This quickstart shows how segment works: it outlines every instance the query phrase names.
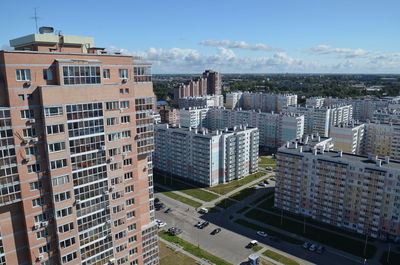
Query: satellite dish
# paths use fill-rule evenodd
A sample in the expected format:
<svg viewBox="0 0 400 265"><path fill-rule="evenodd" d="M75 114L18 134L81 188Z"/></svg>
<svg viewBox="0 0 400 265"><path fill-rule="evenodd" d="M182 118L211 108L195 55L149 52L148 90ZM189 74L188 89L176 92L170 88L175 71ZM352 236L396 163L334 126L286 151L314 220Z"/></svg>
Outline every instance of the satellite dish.
<svg viewBox="0 0 400 265"><path fill-rule="evenodd" d="M54 32L54 28L52 27L40 27L39 29L39 33L41 34L48 33L52 33Z"/></svg>

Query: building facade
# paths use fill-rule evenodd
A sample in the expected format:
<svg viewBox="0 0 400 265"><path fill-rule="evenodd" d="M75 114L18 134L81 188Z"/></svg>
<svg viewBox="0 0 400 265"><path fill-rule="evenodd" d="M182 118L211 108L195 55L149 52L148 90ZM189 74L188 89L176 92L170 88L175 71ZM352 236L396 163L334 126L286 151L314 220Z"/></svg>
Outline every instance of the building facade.
<svg viewBox="0 0 400 265"><path fill-rule="evenodd" d="M260 110L263 112L281 112L284 106L297 106L297 95L291 94L280 94L262 93L240 92L233 92L226 95L226 107L232 109L237 108L241 108L245 110Z"/></svg>
<svg viewBox="0 0 400 265"><path fill-rule="evenodd" d="M206 70L201 77L194 78L189 81L178 86L174 88L174 100L178 101L181 97L194 97L199 96L212 95L221 94L222 83L221 74L217 72L210 70Z"/></svg>
<svg viewBox="0 0 400 265"><path fill-rule="evenodd" d="M192 97L187 97L179 98L178 102L179 108L194 108L192 107L198 108L219 107L223 107L224 103L224 100L223 95L208 95L204 96Z"/></svg>
<svg viewBox="0 0 400 265"><path fill-rule="evenodd" d="M161 171L165 174L170 174L185 181L197 183L201 185L208 186L224 183L241 178L247 175L258 171L258 128L253 128L239 127L211 132L207 129L177 128L172 128L166 124L156 125L155 132L155 142L154 165L156 169Z"/></svg>
<svg viewBox="0 0 400 265"><path fill-rule="evenodd" d="M162 106L158 111L160 115L161 123L165 123L173 125L178 125L180 121L180 113L179 109L167 107L168 106Z"/></svg>
<svg viewBox="0 0 400 265"><path fill-rule="evenodd" d="M400 240L400 178L400 161L391 161L387 157L383 160L376 157L361 156L322 148L313 148L303 143L294 142L280 148L277 154L277 178L275 190L275 207L294 213L310 217L316 220L327 223L362 234L367 234L375 238Z"/></svg>
<svg viewBox="0 0 400 265"><path fill-rule="evenodd" d="M153 111L155 98L149 73L150 65L137 63L133 57L106 53L104 49L94 48L92 38L45 33L28 35L10 42L16 51L0 51L0 151L1 155L0 178L2 186L0 197L0 229L2 245L1 264L158 264L157 227L154 220L152 176L152 153L154 145Z"/></svg>
<svg viewBox="0 0 400 265"><path fill-rule="evenodd" d="M340 124L331 128L331 132L330 135L332 139L334 144L335 150L346 152L346 153L359 154L363 153L364 144L365 136L365 124L361 123L362 124L356 123L352 123L348 124Z"/></svg>

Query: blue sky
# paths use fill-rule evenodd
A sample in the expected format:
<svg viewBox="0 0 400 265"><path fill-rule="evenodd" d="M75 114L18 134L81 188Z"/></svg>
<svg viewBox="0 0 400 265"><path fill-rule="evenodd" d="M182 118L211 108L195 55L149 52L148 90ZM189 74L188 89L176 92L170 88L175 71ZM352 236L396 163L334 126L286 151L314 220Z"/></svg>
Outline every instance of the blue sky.
<svg viewBox="0 0 400 265"><path fill-rule="evenodd" d="M239 1L235 0L193 1L166 0L140 1L134 0L118 1L64 1L33 0L29 1L4 1L1 5L0 47L7 48L9 39L34 33L33 8L37 7L40 25L53 26L64 34L88 36L94 37L97 46L141 56L146 60L153 63L153 73L198 73L207 67L225 73L231 72L246 73L278 73L282 72L303 73L400 73L400 1L392 0L373 1L369 0L321 0L317 1L305 0L255 0Z"/></svg>

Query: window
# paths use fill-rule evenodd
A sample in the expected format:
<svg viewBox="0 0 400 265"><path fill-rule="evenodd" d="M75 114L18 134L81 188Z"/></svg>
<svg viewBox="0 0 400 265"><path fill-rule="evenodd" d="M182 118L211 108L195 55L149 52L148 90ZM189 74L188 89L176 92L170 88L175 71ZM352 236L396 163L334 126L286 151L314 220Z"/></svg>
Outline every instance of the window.
<svg viewBox="0 0 400 265"><path fill-rule="evenodd" d="M105 79L109 79L110 77L110 69L103 69L103 78Z"/></svg>
<svg viewBox="0 0 400 265"><path fill-rule="evenodd" d="M123 165L126 166L132 165L132 159L130 158L128 159L124 159L123 161Z"/></svg>
<svg viewBox="0 0 400 265"><path fill-rule="evenodd" d="M25 95L23 94L19 94L18 97L19 100L24 101L25 99Z"/></svg>
<svg viewBox="0 0 400 265"><path fill-rule="evenodd" d="M138 241L137 240L137 236L135 235L133 236L128 238L128 242L130 243Z"/></svg>
<svg viewBox="0 0 400 265"><path fill-rule="evenodd" d="M120 94L124 94L124 89L121 88L120 90Z"/></svg>
<svg viewBox="0 0 400 265"><path fill-rule="evenodd" d="M49 152L51 153L61 151L66 149L65 146L65 142L55 142L57 143L48 144Z"/></svg>
<svg viewBox="0 0 400 265"><path fill-rule="evenodd" d="M131 255L133 255L137 253L138 251L137 247L134 248L129 251L130 256Z"/></svg>
<svg viewBox="0 0 400 265"><path fill-rule="evenodd" d="M119 78L123 79L127 79L128 77L128 69L119 69Z"/></svg>
<svg viewBox="0 0 400 265"><path fill-rule="evenodd" d="M108 139L108 141L116 141L121 139L121 133L117 132L118 133L111 133L107 135Z"/></svg>
<svg viewBox="0 0 400 265"><path fill-rule="evenodd" d="M134 81L137 82L151 82L151 66L135 66L134 69Z"/></svg>
<svg viewBox="0 0 400 265"><path fill-rule="evenodd" d="M37 182L33 182L28 185L30 185L30 189L31 191L33 190L37 190L42 189L42 182L40 181L35 181Z"/></svg>
<svg viewBox="0 0 400 265"><path fill-rule="evenodd" d="M112 209L113 214L119 213L120 212L124 210L124 205L122 204L120 205L114 206Z"/></svg>
<svg viewBox="0 0 400 265"><path fill-rule="evenodd" d="M97 84L101 83L100 67L98 66L63 66L63 77L64 83L65 85L84 84Z"/></svg>
<svg viewBox="0 0 400 265"><path fill-rule="evenodd" d="M23 129L23 134L24 138L28 138L35 137L36 135L36 133L35 128L32 127L30 128Z"/></svg>
<svg viewBox="0 0 400 265"><path fill-rule="evenodd" d="M129 94L129 88L125 88L125 94Z"/></svg>
<svg viewBox="0 0 400 265"><path fill-rule="evenodd" d="M44 212L43 214L38 215L34 217L34 219L35 223L39 223L42 222L47 221L47 216Z"/></svg>
<svg viewBox="0 0 400 265"><path fill-rule="evenodd" d="M38 154L38 150L37 146L29 146L31 147L26 147L25 149L25 153L27 156L34 155Z"/></svg>
<svg viewBox="0 0 400 265"><path fill-rule="evenodd" d="M33 198L32 203L33 207L42 206L44 205L44 198L42 197L38 197L40 198L34 199Z"/></svg>
<svg viewBox="0 0 400 265"><path fill-rule="evenodd" d="M133 179L133 173L132 172L128 172L124 174L124 178L125 180L132 179Z"/></svg>
<svg viewBox="0 0 400 265"><path fill-rule="evenodd" d="M54 134L63 133L64 131L64 125L62 124L57 124L53 125L50 125L46 126L47 132L47 134Z"/></svg>
<svg viewBox="0 0 400 265"><path fill-rule="evenodd" d="M29 81L31 80L30 75L30 70L28 69L17 69L16 72L16 80L19 81Z"/></svg>
<svg viewBox="0 0 400 265"><path fill-rule="evenodd" d="M44 79L49 81L53 80L53 73L52 69L43 69L43 77Z"/></svg>
<svg viewBox="0 0 400 265"><path fill-rule="evenodd" d="M118 125L118 119L115 117L109 117L111 118L107 118L107 125L109 126Z"/></svg>
<svg viewBox="0 0 400 265"><path fill-rule="evenodd" d="M22 119L30 119L34 118L34 111L32 109L29 109L25 110L21 110L20 113Z"/></svg>
<svg viewBox="0 0 400 265"><path fill-rule="evenodd" d="M128 225L128 231L132 231L136 230L136 223Z"/></svg>
<svg viewBox="0 0 400 265"><path fill-rule="evenodd" d="M129 206L133 205L135 203L135 199L133 198L126 200L126 205Z"/></svg>
<svg viewBox="0 0 400 265"><path fill-rule="evenodd" d="M121 101L120 103L120 107L121 109L125 109L129 108L129 101Z"/></svg>
<svg viewBox="0 0 400 265"><path fill-rule="evenodd" d="M122 116L121 119L121 123L126 124L126 123L130 123L130 116Z"/></svg>
<svg viewBox="0 0 400 265"><path fill-rule="evenodd" d="M67 166L67 160L65 159L61 159L57 160L54 160L50 162L51 168L52 169L57 169L62 168Z"/></svg>
<svg viewBox="0 0 400 265"><path fill-rule="evenodd" d="M46 107L44 110L44 115L47 117L54 116L58 116L63 114L63 108L61 107Z"/></svg>
<svg viewBox="0 0 400 265"><path fill-rule="evenodd" d="M134 185L130 185L130 186L125 187L125 192L128 193L135 191L134 190Z"/></svg>
<svg viewBox="0 0 400 265"><path fill-rule="evenodd" d="M69 183L69 176L67 175L63 175L65 176L58 176L53 178L52 181L52 185L55 186L63 185L64 184Z"/></svg>
<svg viewBox="0 0 400 265"><path fill-rule="evenodd" d="M69 238L64 240L60 242L60 248L66 248L75 244L76 242L76 241L75 237L71 237L73 238Z"/></svg>
<svg viewBox="0 0 400 265"><path fill-rule="evenodd" d="M119 106L118 101L109 101L111 102L106 102L106 110L115 110L119 109Z"/></svg>
<svg viewBox="0 0 400 265"><path fill-rule="evenodd" d="M36 235L37 239L44 238L46 238L48 236L48 232L47 229L44 229L44 230L36 232Z"/></svg>
<svg viewBox="0 0 400 265"><path fill-rule="evenodd" d="M129 130L125 131L124 130L121 134L121 138L130 138L131 136L131 131Z"/></svg>
<svg viewBox="0 0 400 265"><path fill-rule="evenodd" d="M65 208L57 211L56 214L57 218L61 218L72 214L73 210L72 212L72 207L67 207L69 208Z"/></svg>
<svg viewBox="0 0 400 265"><path fill-rule="evenodd" d="M121 169L121 164L119 163L114 163L110 164L110 169L111 171L115 171Z"/></svg>
<svg viewBox="0 0 400 265"><path fill-rule="evenodd" d="M40 169L40 164L31 164L33 165L29 165L27 166L28 170L28 173L40 172L41 168Z"/></svg>
<svg viewBox="0 0 400 265"><path fill-rule="evenodd" d="M62 261L63 263L67 263L77 258L77 254L76 252L72 252L72 253L62 256Z"/></svg>
<svg viewBox="0 0 400 265"><path fill-rule="evenodd" d="M40 247L39 248L39 253L42 254L50 251L50 246L48 243L47 245Z"/></svg>
<svg viewBox="0 0 400 265"><path fill-rule="evenodd" d="M109 154L109 156L115 156L119 154L120 152L119 153L119 148L113 148L108 150Z"/></svg>
<svg viewBox="0 0 400 265"><path fill-rule="evenodd" d="M57 202L61 202L63 201L71 198L71 194L70 191L65 191L67 192L62 192L54 195L54 201Z"/></svg>
<svg viewBox="0 0 400 265"><path fill-rule="evenodd" d="M123 147L123 151L124 153L129 152L133 151L132 150L132 145L124 145Z"/></svg>
<svg viewBox="0 0 400 265"><path fill-rule="evenodd" d="M69 231L73 229L74 229L74 227L73 222L71 222L66 224L65 224L58 227L59 234L60 233L64 233Z"/></svg>
<svg viewBox="0 0 400 265"><path fill-rule="evenodd" d="M135 211L132 211L127 213L127 218L129 219L130 218L134 218L135 216Z"/></svg>
<svg viewBox="0 0 400 265"><path fill-rule="evenodd" d="M117 253L122 251L126 249L127 249L127 244L125 243L121 245L116 247L116 251Z"/></svg>
<svg viewBox="0 0 400 265"><path fill-rule="evenodd" d="M127 233L126 230L122 230L124 231L121 231L115 234L115 238L116 240L121 239L125 237Z"/></svg>
<svg viewBox="0 0 400 265"><path fill-rule="evenodd" d="M27 94L27 99L29 100L33 100L33 94Z"/></svg>

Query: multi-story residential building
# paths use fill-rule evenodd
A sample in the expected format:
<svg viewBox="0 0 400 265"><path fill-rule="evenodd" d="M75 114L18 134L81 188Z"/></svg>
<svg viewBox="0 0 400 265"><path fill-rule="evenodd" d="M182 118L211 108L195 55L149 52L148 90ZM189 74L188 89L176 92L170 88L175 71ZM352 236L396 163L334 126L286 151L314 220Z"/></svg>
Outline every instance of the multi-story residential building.
<svg viewBox="0 0 400 265"><path fill-rule="evenodd" d="M154 161L155 169L162 171L162 172L189 182L193 182L206 186L212 186L217 184L224 183L241 178L258 170L258 147L259 137L257 128L246 128L245 126L235 127L231 129L217 130L213 132L208 131L208 129L176 128L171 127L166 124L162 124L155 127L155 146Z"/></svg>
<svg viewBox="0 0 400 265"><path fill-rule="evenodd" d="M342 151L348 153L356 154L360 154L363 152L365 131L365 124L352 122L347 124L340 124L333 127L331 129L330 135L333 141L334 146L336 150Z"/></svg>
<svg viewBox="0 0 400 265"><path fill-rule="evenodd" d="M45 33L29 35L10 41L15 51L0 51L0 179L1 187L0 202L1 264L158 264L157 227L154 221L152 175L153 123L154 98L150 73L150 65L137 63L135 58L118 54L108 54L103 49L95 48L92 38Z"/></svg>
<svg viewBox="0 0 400 265"><path fill-rule="evenodd" d="M319 97L310 97L312 98L307 98L306 101L306 106L318 108L324 106L324 104L325 98Z"/></svg>
<svg viewBox="0 0 400 265"><path fill-rule="evenodd" d="M372 121L380 123L400 123L400 111L397 109L392 109L388 108L390 109L382 109L376 110L373 112L373 116Z"/></svg>
<svg viewBox="0 0 400 265"><path fill-rule="evenodd" d="M190 97L210 95L221 94L222 81L220 73L210 70L206 70L201 77L197 77L193 79L174 88L174 98L177 102L179 98L186 97Z"/></svg>
<svg viewBox="0 0 400 265"><path fill-rule="evenodd" d="M179 117L180 125L183 127L199 128L204 127L206 128L209 127L208 124L207 113L208 115L209 109L207 108L189 108L187 109L183 109L179 110Z"/></svg>
<svg viewBox="0 0 400 265"><path fill-rule="evenodd" d="M162 107L158 109L160 115L161 121L161 123L165 123L173 125L178 125L180 121L180 113L179 109L173 108L171 108L167 106L162 106Z"/></svg>
<svg viewBox="0 0 400 265"><path fill-rule="evenodd" d="M206 96L187 97L179 98L178 102L179 106L179 108L187 108L191 107L191 108L195 107L198 108L219 107L223 107L224 104L223 95L204 95Z"/></svg>
<svg viewBox="0 0 400 265"><path fill-rule="evenodd" d="M241 108L247 110L260 110L263 112L269 112L273 111L277 112L281 112L283 107L288 106L297 106L297 95L291 94L281 94L261 93L239 92L234 92L226 94L226 108Z"/></svg>
<svg viewBox="0 0 400 265"><path fill-rule="evenodd" d="M365 123L365 140L364 147L360 150L362 150L361 154L372 155L385 156L389 156L394 159L399 160L400 158L400 147L399 149L400 141L400 124L384 123Z"/></svg>
<svg viewBox="0 0 400 265"><path fill-rule="evenodd" d="M279 149L277 153L277 178L275 190L275 207L294 213L299 214L352 231L383 239L400 240L400 184L400 161L391 161L387 156L384 160L371 156L362 156L321 148L314 148L300 142L291 142Z"/></svg>
<svg viewBox="0 0 400 265"><path fill-rule="evenodd" d="M319 107L319 108L307 106L304 107L300 106L289 106L283 107L282 112L290 114L291 113L296 113L305 116L305 134L318 134L325 137L329 137L330 128L341 123L349 123L352 119L352 105L342 105L344 106L339 106Z"/></svg>

